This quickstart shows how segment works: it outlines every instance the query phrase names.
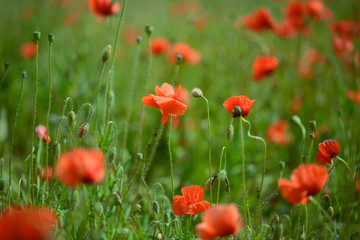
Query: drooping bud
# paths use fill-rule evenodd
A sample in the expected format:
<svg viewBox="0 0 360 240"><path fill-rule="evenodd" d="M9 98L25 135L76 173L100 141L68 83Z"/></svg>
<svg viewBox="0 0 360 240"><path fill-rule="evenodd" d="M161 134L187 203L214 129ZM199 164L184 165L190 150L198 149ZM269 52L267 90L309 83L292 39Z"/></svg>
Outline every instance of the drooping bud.
<svg viewBox="0 0 360 240"><path fill-rule="evenodd" d="M48 36L48 40L50 43L54 43L53 42L55 38L55 35L53 33L49 33Z"/></svg>
<svg viewBox="0 0 360 240"><path fill-rule="evenodd" d="M80 128L78 135L79 139L80 138L84 137L88 132L89 130L89 123L84 123L86 124L83 124Z"/></svg>
<svg viewBox="0 0 360 240"><path fill-rule="evenodd" d="M153 201L152 203L153 209L156 214L158 214L160 210L160 207L157 201Z"/></svg>
<svg viewBox="0 0 360 240"><path fill-rule="evenodd" d="M153 31L153 26L149 25L146 25L145 28L145 33L146 33L148 37L150 37Z"/></svg>
<svg viewBox="0 0 360 240"><path fill-rule="evenodd" d="M113 192L113 196L116 204L121 207L122 205L122 201L120 196L117 192Z"/></svg>
<svg viewBox="0 0 360 240"><path fill-rule="evenodd" d="M111 162L115 161L116 157L117 150L115 146L111 148L109 152L109 161Z"/></svg>
<svg viewBox="0 0 360 240"><path fill-rule="evenodd" d="M138 45L139 44L142 42L142 37L141 36L137 36L136 40Z"/></svg>
<svg viewBox="0 0 360 240"><path fill-rule="evenodd" d="M103 51L102 56L102 60L104 64L111 56L111 49L112 49L110 44L106 46Z"/></svg>
<svg viewBox="0 0 360 240"><path fill-rule="evenodd" d="M27 76L27 72L26 71L22 71L22 73L21 74L23 79L25 79Z"/></svg>
<svg viewBox="0 0 360 240"><path fill-rule="evenodd" d="M142 208L140 204L136 204L134 210L136 212L140 212Z"/></svg>
<svg viewBox="0 0 360 240"><path fill-rule="evenodd" d="M239 106L235 106L232 112L233 118L240 117L242 115L242 111L240 107Z"/></svg>
<svg viewBox="0 0 360 240"><path fill-rule="evenodd" d="M5 61L4 63L5 73L7 71L10 66L10 62L9 61Z"/></svg>
<svg viewBox="0 0 360 240"><path fill-rule="evenodd" d="M234 128L232 124L230 124L226 129L226 136L228 141L231 141L233 139L234 133Z"/></svg>
<svg viewBox="0 0 360 240"><path fill-rule="evenodd" d="M73 130L76 124L76 115L74 111L70 111L68 114L68 124L70 129Z"/></svg>
<svg viewBox="0 0 360 240"><path fill-rule="evenodd" d="M49 136L45 134L44 134L42 138L42 140L45 144L46 143L50 144L51 140Z"/></svg>
<svg viewBox="0 0 360 240"><path fill-rule="evenodd" d="M294 115L293 114L292 119L296 124L301 125L302 125L300 117L296 115Z"/></svg>
<svg viewBox="0 0 360 240"><path fill-rule="evenodd" d="M200 91L202 90L198 88L194 88L191 92L192 96L196 98L201 98L203 95L202 91Z"/></svg>
<svg viewBox="0 0 360 240"><path fill-rule="evenodd" d="M330 206L327 210L327 212L330 218L332 218L334 214L334 210L332 206Z"/></svg>
<svg viewBox="0 0 360 240"><path fill-rule="evenodd" d="M176 56L177 64L180 64L182 62L183 58L184 57L180 54L177 54Z"/></svg>
<svg viewBox="0 0 360 240"><path fill-rule="evenodd" d="M284 169L285 167L285 162L284 161L280 161L279 164L280 169Z"/></svg>
<svg viewBox="0 0 360 240"><path fill-rule="evenodd" d="M315 132L316 128L316 120L313 120L309 121L310 126L310 130L313 132Z"/></svg>
<svg viewBox="0 0 360 240"><path fill-rule="evenodd" d="M34 35L33 33L34 37L34 41L37 42L39 41L41 36L41 32L39 31L34 31Z"/></svg>

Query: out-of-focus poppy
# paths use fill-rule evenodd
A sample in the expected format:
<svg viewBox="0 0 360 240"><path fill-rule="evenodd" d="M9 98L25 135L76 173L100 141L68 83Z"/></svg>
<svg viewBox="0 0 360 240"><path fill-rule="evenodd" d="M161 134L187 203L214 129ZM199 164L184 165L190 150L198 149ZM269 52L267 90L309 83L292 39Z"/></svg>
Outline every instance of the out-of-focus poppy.
<svg viewBox="0 0 360 240"><path fill-rule="evenodd" d="M279 64L279 62L277 58L272 56L259 56L252 62L253 77L252 77L254 81L258 82L266 76L272 74L278 66Z"/></svg>
<svg viewBox="0 0 360 240"><path fill-rule="evenodd" d="M295 204L305 204L309 202L309 196L313 196L320 192L325 185L327 181L329 176L327 168L319 165L309 163L307 164L303 164L295 169L292 175L291 180L285 179L279 179L278 184L280 188L281 194L288 202Z"/></svg>
<svg viewBox="0 0 360 240"><path fill-rule="evenodd" d="M332 18L332 14L333 15L331 10L327 8L321 0L311 0L306 3L307 9L307 13L309 17L314 19L318 21L323 20L328 20Z"/></svg>
<svg viewBox="0 0 360 240"><path fill-rule="evenodd" d="M316 50L315 48L313 48L309 49L306 53L307 61L308 59L309 63L314 64L312 63L317 63L324 64L326 61L326 59L324 55Z"/></svg>
<svg viewBox="0 0 360 240"><path fill-rule="evenodd" d="M74 12L69 12L65 17L64 22L66 26L72 26L76 24L78 22L79 18L79 12L77 11L72 11Z"/></svg>
<svg viewBox="0 0 360 240"><path fill-rule="evenodd" d="M57 162L56 169L56 174L61 182L71 187L75 187L79 184L84 183L101 183L105 177L104 158L104 154L100 150L94 149L88 149L78 148L62 154Z"/></svg>
<svg viewBox="0 0 360 240"><path fill-rule="evenodd" d="M48 143L46 142L50 143L51 141L50 137L48 135L44 134L42 138L42 140L44 143Z"/></svg>
<svg viewBox="0 0 360 240"><path fill-rule="evenodd" d="M47 131L46 126L42 125L38 125L35 129L35 135L39 138L41 138L45 135Z"/></svg>
<svg viewBox="0 0 360 240"><path fill-rule="evenodd" d="M340 56L343 56L350 53L354 50L354 46L352 41L350 39L342 37L335 36L332 40L332 44L336 53Z"/></svg>
<svg viewBox="0 0 360 240"><path fill-rule="evenodd" d="M278 36L282 38L293 38L297 36L298 36L299 32L298 26L297 28L291 21L285 19L278 25L275 31Z"/></svg>
<svg viewBox="0 0 360 240"><path fill-rule="evenodd" d="M120 10L120 4L118 3L113 4L112 1L113 0L88 0L88 5L91 13L92 13L99 16L105 17L110 15L117 14Z"/></svg>
<svg viewBox="0 0 360 240"><path fill-rule="evenodd" d="M48 167L47 170L47 174L48 178L47 176L48 179L52 179L53 177L52 175L53 171L53 167ZM46 180L46 167L43 167L42 169L42 173L41 177L42 175L42 180L44 181ZM54 176L55 178L55 173Z"/></svg>
<svg viewBox="0 0 360 240"><path fill-rule="evenodd" d="M24 44L23 44L20 49L20 54L22 58L26 59L30 59L35 57L36 53L36 46L34 42L29 42Z"/></svg>
<svg viewBox="0 0 360 240"><path fill-rule="evenodd" d="M196 0L191 0L187 1L177 2L172 2L170 6L170 12L173 16L177 17L181 17L189 13L193 13L195 15L199 13L201 11L202 7L201 3Z"/></svg>
<svg viewBox="0 0 360 240"><path fill-rule="evenodd" d="M308 80L312 79L314 74L313 69L312 69L310 64L303 61L299 61L297 64L297 69L299 73L299 74L304 80Z"/></svg>
<svg viewBox="0 0 360 240"><path fill-rule="evenodd" d="M289 143L290 139L289 135L286 132L286 131L288 127L288 123L284 120L280 120L276 122L272 124L271 124L267 130L267 140L271 143L280 144L285 146L286 145Z"/></svg>
<svg viewBox="0 0 360 240"><path fill-rule="evenodd" d="M356 93L354 91L348 90L347 93L347 97L351 100L355 102L360 106L360 87Z"/></svg>
<svg viewBox="0 0 360 240"><path fill-rule="evenodd" d="M167 53L169 50L171 46L170 42L165 38L159 37L158 38L154 38L151 42L151 46L150 46L152 54L154 55L158 55Z"/></svg>
<svg viewBox="0 0 360 240"><path fill-rule="evenodd" d="M169 62L170 62L174 64L177 62L177 55L179 54L183 57L183 61L191 65L195 65L199 63L201 60L201 54L197 51L195 50L186 43L180 42L181 43L177 43L172 46L169 52L168 57Z"/></svg>
<svg viewBox="0 0 360 240"><path fill-rule="evenodd" d="M360 25L355 22L351 21L344 20L340 20L335 22L330 25L330 30L335 34L341 37L342 38L352 39L359 35L360 33Z"/></svg>
<svg viewBox="0 0 360 240"><path fill-rule="evenodd" d="M0 233L1 239L12 240L45 240L50 239L56 226L57 218L55 214L53 214L51 210L46 208L24 208L17 207L17 208L8 210L4 212L0 221Z"/></svg>
<svg viewBox="0 0 360 240"><path fill-rule="evenodd" d="M285 8L285 16L287 20L291 22L291 24L297 28L300 28L304 27L305 23L305 22L304 18L307 12L306 5L303 3L299 1L292 1L288 3L288 4Z"/></svg>
<svg viewBox="0 0 360 240"><path fill-rule="evenodd" d="M150 94L142 98L142 103L147 106L159 108L163 116L162 119L162 124L165 124L168 120L170 114L175 117L183 115L186 111L187 107L184 103L181 102L180 98L181 86L175 91L173 86L167 83L163 83L161 87L156 86L155 91L156 95Z"/></svg>
<svg viewBox="0 0 360 240"><path fill-rule="evenodd" d="M276 29L276 23L271 14L268 8L260 8L253 13L249 15L243 17L238 20L236 24L238 26L240 23L251 30L258 32L260 32L267 29L274 30Z"/></svg>
<svg viewBox="0 0 360 240"><path fill-rule="evenodd" d="M234 116L232 117L241 117L239 116L245 117L248 115L253 105L256 101L257 100L250 100L247 96L243 96L242 95L238 96L233 96L227 99L223 104L223 105L228 112ZM240 109L240 113L235 113L234 110L237 105Z"/></svg>
<svg viewBox="0 0 360 240"><path fill-rule="evenodd" d="M201 186L195 185L191 185L193 186L183 187L181 190L183 196L178 195L174 196L173 201L173 206L174 206L173 210L175 215L181 216L184 214L191 215L195 215L207 210L209 207L210 209L210 203L207 201L203 201L204 194L204 190Z"/></svg>
<svg viewBox="0 0 360 240"><path fill-rule="evenodd" d="M212 207L203 214L202 222L196 225L196 232L199 237L203 240L212 240L218 237L223 237L233 235L231 236L236 236L243 227L243 221L241 217L235 204L223 205L224 204L219 204Z"/></svg>
<svg viewBox="0 0 360 240"><path fill-rule="evenodd" d="M291 109L293 112L294 113L298 113L300 110L302 106L302 102L300 97L298 96L294 96L292 101L291 104Z"/></svg>
<svg viewBox="0 0 360 240"><path fill-rule="evenodd" d="M334 140L325 140L325 141L321 143L318 145L319 151L316 156L316 161L322 164L323 165L327 164L331 164L331 160L339 154L340 148L340 144L338 141Z"/></svg>
<svg viewBox="0 0 360 240"><path fill-rule="evenodd" d="M22 11L21 16L23 20L27 20L31 18L33 15L33 7L31 6L26 6Z"/></svg>
<svg viewBox="0 0 360 240"><path fill-rule="evenodd" d="M194 19L193 23L194 25L197 29L197 30L201 30L205 29L208 23L208 19L206 15L201 15L203 16L200 16Z"/></svg>
<svg viewBox="0 0 360 240"><path fill-rule="evenodd" d="M136 44L137 42L137 37L141 35L139 30L136 28L132 27L128 27L124 32L123 34L123 38L127 44L132 45Z"/></svg>

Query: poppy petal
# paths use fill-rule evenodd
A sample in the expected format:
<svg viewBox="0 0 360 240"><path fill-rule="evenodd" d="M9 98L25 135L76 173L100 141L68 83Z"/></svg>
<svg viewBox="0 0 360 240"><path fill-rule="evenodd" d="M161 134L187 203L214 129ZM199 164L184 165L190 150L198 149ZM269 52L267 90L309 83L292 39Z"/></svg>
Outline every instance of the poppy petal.
<svg viewBox="0 0 360 240"><path fill-rule="evenodd" d="M183 209L184 205L184 197L182 196L176 195L175 197L174 195L173 202L173 207L174 205L173 211L175 215L182 216L184 213Z"/></svg>
<svg viewBox="0 0 360 240"><path fill-rule="evenodd" d="M192 185L192 186L183 187L181 190L182 193L184 197L186 204L188 205L202 201L204 196L204 189L200 186L196 185Z"/></svg>
<svg viewBox="0 0 360 240"><path fill-rule="evenodd" d="M327 140L319 144L319 150L324 156L329 157L335 157L339 154L340 148L340 144L338 141L334 140Z"/></svg>
<svg viewBox="0 0 360 240"><path fill-rule="evenodd" d="M148 106L153 107L159 108L158 104L156 103L154 99L155 95L151 94L149 94L149 95L142 98L142 102L143 104Z"/></svg>
<svg viewBox="0 0 360 240"><path fill-rule="evenodd" d="M171 85L167 83L163 83L161 87L159 88L157 85L155 88L155 92L157 96L159 96L171 98L175 96L175 94L174 87Z"/></svg>
<svg viewBox="0 0 360 240"><path fill-rule="evenodd" d="M307 191L300 188L298 184L286 179L279 179L278 182L278 186L279 184L281 194L285 200L286 199L289 202L295 204L301 203L304 204L308 202L309 200L307 196Z"/></svg>
<svg viewBox="0 0 360 240"><path fill-rule="evenodd" d="M317 162L323 164L321 165L330 164L333 162L331 162L332 158L330 157L325 156L320 152L318 152L316 156L316 160Z"/></svg>
<svg viewBox="0 0 360 240"><path fill-rule="evenodd" d="M197 225L196 226L196 232L199 237L203 240L211 240L215 239L217 235L216 236L216 231L207 224L205 223L201 223Z"/></svg>
<svg viewBox="0 0 360 240"><path fill-rule="evenodd" d="M172 114L176 116L180 116L184 114L186 112L187 106L179 101L174 99L165 97L161 97L155 96L154 99L156 103L157 103L159 107L163 112L163 113L167 113Z"/></svg>
<svg viewBox="0 0 360 240"><path fill-rule="evenodd" d="M197 202L184 207L184 212L189 215L195 215L205 211L206 210L210 208L210 202L206 201L200 201L202 202Z"/></svg>

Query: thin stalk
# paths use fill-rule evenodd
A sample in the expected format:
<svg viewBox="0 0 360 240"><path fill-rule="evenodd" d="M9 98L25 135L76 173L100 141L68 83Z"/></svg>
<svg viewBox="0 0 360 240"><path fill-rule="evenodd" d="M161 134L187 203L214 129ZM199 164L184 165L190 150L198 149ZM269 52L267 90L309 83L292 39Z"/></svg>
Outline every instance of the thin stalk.
<svg viewBox="0 0 360 240"><path fill-rule="evenodd" d="M10 152L9 161L9 187L11 187L12 183L11 172L12 174L12 165L11 167L13 154L14 139L15 131L17 120L20 104L20 102L23 90L24 83L25 77L26 79L26 74L22 74L22 79L20 91L19 96L17 101L15 114L12 128L11 139L10 149L9 154Z"/></svg>
<svg viewBox="0 0 360 240"><path fill-rule="evenodd" d="M31 152L30 150L31 158L30 157L31 165L31 169L32 177L29 190L31 191L31 204L33 207L34 203L34 193L33 186L32 186L35 182L35 167L33 154L34 144L35 125L36 119L37 98L37 94L38 74L38 55L39 44L37 40L35 43L36 48L35 49L35 71L34 84L33 97L34 95L33 102L33 117L31 135Z"/></svg>
<svg viewBox="0 0 360 240"><path fill-rule="evenodd" d="M95 110L94 128L95 132L96 140L97 142L97 117L99 109L98 103L99 99L99 95L100 85L102 77L104 71L104 67L105 63L106 62L102 61L98 75L97 79L96 90L96 94L95 99L96 97Z"/></svg>
<svg viewBox="0 0 360 240"><path fill-rule="evenodd" d="M221 179L221 175L222 161L225 150L226 152L226 147L223 147L221 153L219 167L218 180L218 184L217 199L216 204L220 203L219 202L220 188Z"/></svg>
<svg viewBox="0 0 360 240"><path fill-rule="evenodd" d="M161 138L164 131L164 125L161 125L161 126L152 146L152 148L149 157L147 161L147 163L145 171L144 176L146 176L148 171L149 171L152 161L154 157Z"/></svg>
<svg viewBox="0 0 360 240"><path fill-rule="evenodd" d="M175 86L176 85L176 81L178 80L180 68L180 63L177 63L175 67L173 75L171 81L171 85Z"/></svg>
<svg viewBox="0 0 360 240"><path fill-rule="evenodd" d="M108 121L109 117L109 105L110 97L111 85L111 81L112 73L110 69L108 76L106 90L106 95L105 104L104 109L105 107L104 118L104 123L105 125Z"/></svg>
<svg viewBox="0 0 360 240"><path fill-rule="evenodd" d="M49 100L47 116L46 121L46 128L49 136L50 133L49 128L49 118L51 109L52 87L52 70L51 65L52 47L52 43L50 40L49 45L49 54L48 58L49 66ZM48 151L49 145L49 141L46 141L46 191L48 191L48 169L49 153L49 149Z"/></svg>
<svg viewBox="0 0 360 240"><path fill-rule="evenodd" d="M208 149L209 173L209 178L211 182L212 176L212 172L211 165L212 167L211 160L211 128L210 117L210 113L209 104L207 98L205 96L201 95L202 98L206 101L207 107L207 111L208 129ZM210 195L210 207L212 203L212 185L210 182L210 189L209 187Z"/></svg>
<svg viewBox="0 0 360 240"><path fill-rule="evenodd" d="M305 203L304 207L305 209L305 236L307 236L308 232L309 215L308 212L308 207Z"/></svg>
<svg viewBox="0 0 360 240"><path fill-rule="evenodd" d="M308 154L307 162L310 162L311 158L314 145L314 143L315 139L313 138L311 138L310 148Z"/></svg>
<svg viewBox="0 0 360 240"><path fill-rule="evenodd" d="M169 117L169 121L168 138L168 148L169 152L170 168L171 178L172 194L172 198L174 198L174 185L173 168L173 161L171 147L171 139L172 123L172 117L171 113Z"/></svg>

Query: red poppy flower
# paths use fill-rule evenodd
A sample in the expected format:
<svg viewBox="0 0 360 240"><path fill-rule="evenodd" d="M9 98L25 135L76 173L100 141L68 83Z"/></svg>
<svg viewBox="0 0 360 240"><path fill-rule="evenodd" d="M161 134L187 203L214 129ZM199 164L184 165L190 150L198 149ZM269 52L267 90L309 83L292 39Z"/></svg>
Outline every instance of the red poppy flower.
<svg viewBox="0 0 360 240"><path fill-rule="evenodd" d="M170 114L176 117L182 115L186 112L187 106L181 102L179 93L181 88L180 85L176 92L171 84L167 84L169 83L164 83L160 88L156 85L155 90L156 95L150 94L142 98L142 103L147 106L159 108L163 115L162 120L162 124L165 124L168 120Z"/></svg>
<svg viewBox="0 0 360 240"><path fill-rule="evenodd" d="M46 208L27 208L23 209L19 207L18 208L5 211L0 221L0 233L1 239L12 240L45 240L50 239L56 226L57 218L55 214L53 214L51 210Z"/></svg>
<svg viewBox="0 0 360 240"><path fill-rule="evenodd" d="M300 76L305 80L309 80L313 78L314 73L311 67L311 65L303 61L299 61L297 65L297 69L299 73Z"/></svg>
<svg viewBox="0 0 360 240"><path fill-rule="evenodd" d="M299 1L292 1L286 6L285 11L286 20L290 21L294 27L301 28L305 26L304 16L306 15L307 11L306 5L303 3Z"/></svg>
<svg viewBox="0 0 360 240"><path fill-rule="evenodd" d="M69 186L74 187L81 183L101 183L105 177L104 158L104 154L100 150L94 149L87 149L79 148L66 152L61 155L57 162L56 169L56 174L61 182Z"/></svg>
<svg viewBox="0 0 360 240"><path fill-rule="evenodd" d="M112 4L112 0L88 0L88 3L90 11L91 12L96 15L98 15L104 17L118 13L120 10L120 4L118 3Z"/></svg>
<svg viewBox="0 0 360 240"><path fill-rule="evenodd" d="M210 207L210 203L207 201L203 201L204 194L204 190L201 186L195 185L191 185L193 186L183 187L181 190L183 196L178 195L174 196L173 201L173 206L174 206L173 210L175 215L181 216L184 214L191 215L195 215L206 210Z"/></svg>
<svg viewBox="0 0 360 240"><path fill-rule="evenodd" d="M296 96L294 96L291 104L291 109L294 113L298 113L300 110L302 106L302 102L300 97Z"/></svg>
<svg viewBox="0 0 360 240"><path fill-rule="evenodd" d="M262 78L273 73L278 66L279 64L279 62L277 58L272 56L259 56L253 61L252 66L252 68L254 73L253 78L256 82L260 81Z"/></svg>
<svg viewBox="0 0 360 240"><path fill-rule="evenodd" d="M47 171L48 175L48 178L49 180L53 178L52 174L53 172L53 167L48 167ZM42 170L42 180L45 181L46 179L46 167L43 167Z"/></svg>
<svg viewBox="0 0 360 240"><path fill-rule="evenodd" d="M327 8L321 0L310 0L307 4L307 12L309 17L314 19L318 21L323 20L327 20L333 17L331 16L333 15L331 10Z"/></svg>
<svg viewBox="0 0 360 240"><path fill-rule="evenodd" d="M339 154L340 149L340 145L338 141L334 140L325 140L325 141L321 143L318 145L319 151L319 152L316 156L316 161L324 165L325 164L331 164L331 160Z"/></svg>
<svg viewBox="0 0 360 240"><path fill-rule="evenodd" d="M326 59L324 55L316 50L315 48L312 48L308 50L306 54L307 59L311 64L316 63L324 64L326 61Z"/></svg>
<svg viewBox="0 0 360 240"><path fill-rule="evenodd" d="M50 137L48 135L44 134L42 138L42 140L44 143L48 143L46 142L50 143L51 141Z"/></svg>
<svg viewBox="0 0 360 240"><path fill-rule="evenodd" d="M295 204L305 204L309 202L309 196L315 195L320 192L325 185L328 179L328 171L325 167L314 164L309 163L307 164L303 164L296 168L292 175L291 180L283 179L279 179L278 182L282 196L289 202Z"/></svg>
<svg viewBox="0 0 360 240"><path fill-rule="evenodd" d="M280 23L277 27L275 31L278 36L282 38L292 38L296 37L299 33L299 28L291 21L285 19L285 20Z"/></svg>
<svg viewBox="0 0 360 240"><path fill-rule="evenodd" d="M198 236L203 240L212 240L218 237L223 237L231 235L236 236L243 227L243 222L241 217L235 204L223 205L222 203L212 207L203 214L202 223L196 225L196 231Z"/></svg>
<svg viewBox="0 0 360 240"><path fill-rule="evenodd" d="M280 144L285 146L286 145L289 143L290 139L290 138L286 132L288 125L288 123L284 120L280 120L270 125L267 131L267 138L270 143Z"/></svg>
<svg viewBox="0 0 360 240"><path fill-rule="evenodd" d="M336 53L340 56L351 53L354 49L354 47L353 43L350 39L342 37L339 37L337 36L333 38L332 43L333 46Z"/></svg>
<svg viewBox="0 0 360 240"><path fill-rule="evenodd" d="M355 102L360 106L360 87L356 93L354 91L348 90L347 93L347 97L351 100Z"/></svg>
<svg viewBox="0 0 360 240"><path fill-rule="evenodd" d="M130 27L124 31L123 36L122 36L126 43L130 45L133 45L137 43L137 37L141 35L140 31L136 28Z"/></svg>
<svg viewBox="0 0 360 240"><path fill-rule="evenodd" d="M168 52L171 46L169 42L166 38L162 38L158 37L160 38L154 38L151 42L151 50L153 55L157 55L164 54Z"/></svg>
<svg viewBox="0 0 360 240"><path fill-rule="evenodd" d="M35 133L38 138L42 138L46 133L47 131L46 126L42 125L38 125L35 129Z"/></svg>
<svg viewBox="0 0 360 240"><path fill-rule="evenodd" d="M30 59L35 57L36 53L36 46L34 42L29 42L24 44L23 44L20 49L20 54L22 58L26 59Z"/></svg>
<svg viewBox="0 0 360 240"><path fill-rule="evenodd" d="M234 108L237 106L240 107L241 111L240 115L243 117L246 117L251 109L256 100L250 100L247 96L243 96L241 95L239 96L234 96L227 99L223 104L227 111L235 117L240 117L238 116L233 114Z"/></svg>
<svg viewBox="0 0 360 240"><path fill-rule="evenodd" d="M169 52L168 57L169 62L170 62L174 64L177 62L177 57L175 57L179 54L183 57L183 61L191 65L195 65L199 63L201 60L201 54L197 51L191 48L188 44L180 42L181 43L177 43L172 46Z"/></svg>
<svg viewBox="0 0 360 240"><path fill-rule="evenodd" d="M274 30L276 29L276 23L271 14L268 8L260 8L253 13L249 15L243 17L238 20L238 23L235 24L238 25L241 23L248 28L254 31L260 32L267 29Z"/></svg>
<svg viewBox="0 0 360 240"><path fill-rule="evenodd" d="M346 38L350 39L354 38L360 34L360 26L355 22L351 21L341 20L342 21L337 21L331 24L330 29L334 34L338 35L343 38Z"/></svg>

